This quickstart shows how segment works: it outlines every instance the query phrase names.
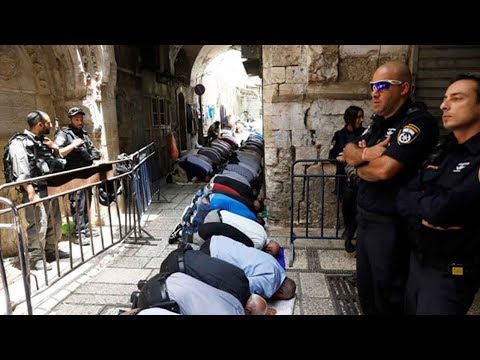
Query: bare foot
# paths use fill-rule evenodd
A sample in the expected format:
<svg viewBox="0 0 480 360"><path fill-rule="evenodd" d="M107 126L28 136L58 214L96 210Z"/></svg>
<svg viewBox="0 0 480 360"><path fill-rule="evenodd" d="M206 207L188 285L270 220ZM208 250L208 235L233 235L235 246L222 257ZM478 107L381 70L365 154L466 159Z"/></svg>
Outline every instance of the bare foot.
<svg viewBox="0 0 480 360"><path fill-rule="evenodd" d="M275 308L269 307L267 309L266 315L275 315L277 314L277 310Z"/></svg>

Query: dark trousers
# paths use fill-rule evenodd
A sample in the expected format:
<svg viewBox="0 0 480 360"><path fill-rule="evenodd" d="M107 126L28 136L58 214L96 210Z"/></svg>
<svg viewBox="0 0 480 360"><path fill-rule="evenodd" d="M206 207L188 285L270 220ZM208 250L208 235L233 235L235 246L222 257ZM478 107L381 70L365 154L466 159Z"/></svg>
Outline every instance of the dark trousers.
<svg viewBox="0 0 480 360"><path fill-rule="evenodd" d="M358 187L354 185L350 185L345 182L344 181L341 188L341 192L340 196L342 200L342 213L344 221L345 227L345 234L346 238L351 239L354 235L357 228L357 205L356 200Z"/></svg>
<svg viewBox="0 0 480 360"><path fill-rule="evenodd" d="M409 251L405 228L401 223L386 218L382 221L372 221L371 217L367 219L360 210L357 234L356 258L357 262L357 285L361 306L364 314L368 315L379 314L403 314L406 282L408 273Z"/></svg>
<svg viewBox="0 0 480 360"><path fill-rule="evenodd" d="M209 237L201 246L199 250L210 256L211 255L210 250L210 244L211 240Z"/></svg>
<svg viewBox="0 0 480 360"><path fill-rule="evenodd" d="M79 190L76 192L69 194L70 206L71 210L71 214L73 218L75 232L77 235L80 231L82 234L86 234L90 233L89 226L89 216L88 218L89 210L87 207L86 194L87 194L90 206L91 206L91 201L92 195L90 189L83 190Z"/></svg>
<svg viewBox="0 0 480 360"><path fill-rule="evenodd" d="M410 258L410 270L407 284L406 301L406 311L408 314L427 315L465 315L469 309L479 288L479 281L478 274L467 276L457 276L447 275L446 270L447 266L444 268L430 264L420 263L416 256L413 252Z"/></svg>

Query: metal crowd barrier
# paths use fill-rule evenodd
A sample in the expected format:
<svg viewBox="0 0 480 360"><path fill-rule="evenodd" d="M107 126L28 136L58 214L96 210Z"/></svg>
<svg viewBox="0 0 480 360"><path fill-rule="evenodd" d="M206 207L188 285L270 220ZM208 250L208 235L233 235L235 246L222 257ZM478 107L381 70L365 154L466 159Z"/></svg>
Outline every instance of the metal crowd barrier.
<svg viewBox="0 0 480 360"><path fill-rule="evenodd" d="M155 165L155 158L154 143L152 143L129 156L133 159L135 164L132 170L132 174L134 190L134 202L136 206L137 218L141 220L151 204L155 195L160 193L160 189L159 182L152 178L152 169ZM140 221L139 221L138 226L134 226L134 243L138 243L139 238L146 244L150 244L150 240L155 240L153 236L144 229ZM142 236L144 232L148 237Z"/></svg>
<svg viewBox="0 0 480 360"><path fill-rule="evenodd" d="M0 194L26 183L44 181L48 183L48 196L36 201L15 205L10 199L0 196L0 216L4 219L11 216L11 222L0 222L0 230L15 231L16 244L18 248L18 264L15 265L16 257L8 259L12 263L11 270L17 272L16 277L12 275L10 280L5 267L4 260L0 246L0 274L2 278L2 288L0 292L4 293L6 314L12 314L17 307L25 307L18 312L32 314L32 298L41 293L77 268L120 242L133 238L135 244L140 240L146 240L142 233L147 234L149 239L154 238L142 228L142 218L148 210L153 198L159 191L159 185L155 185L150 172L154 158L154 144L152 143L124 159L102 163L82 168L38 177L22 181L0 185ZM64 206L63 219L66 238L55 244L55 266L47 271L45 253L42 248L43 271L30 269L30 255L24 238L19 216L29 207L35 207L42 204L51 211L57 201ZM82 246L75 242L76 235L72 234L73 226L70 211L70 198L74 199L77 207L75 212L78 216L78 191L84 191L90 227L90 245ZM98 227L100 238L94 238L92 234L91 198L89 194L93 194L97 219L104 213L105 223ZM107 207L106 214L100 210L100 190L108 188L107 183L114 187L114 199ZM69 252L69 262L60 262L58 249ZM55 237L58 235L59 227L52 216L52 225ZM121 214L119 202L120 190L123 200L123 214ZM130 170L120 174L116 172L121 166ZM32 277L35 282L35 288L32 292L31 283ZM23 292L19 291L19 282L23 282Z"/></svg>
<svg viewBox="0 0 480 360"><path fill-rule="evenodd" d="M339 235L340 227L340 198L339 179L347 177L344 175L326 174L324 169L325 165L335 163L336 160L322 159L309 159L305 160L298 160L294 162L291 168L290 185L290 243L289 266L293 266L295 255L295 241L298 239L342 239ZM316 173L307 173L308 169L313 169L315 165ZM325 212L329 210L329 215ZM333 209L334 214L331 213Z"/></svg>

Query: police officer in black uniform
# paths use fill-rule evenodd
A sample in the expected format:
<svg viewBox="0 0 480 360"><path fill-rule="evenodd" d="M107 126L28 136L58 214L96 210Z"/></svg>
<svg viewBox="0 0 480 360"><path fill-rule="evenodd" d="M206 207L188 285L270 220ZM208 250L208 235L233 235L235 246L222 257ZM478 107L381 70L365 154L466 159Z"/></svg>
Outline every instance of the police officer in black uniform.
<svg viewBox="0 0 480 360"><path fill-rule="evenodd" d="M411 85L411 74L407 65L398 61L390 61L380 66L375 72L371 84L372 107L374 111L373 122L361 137L358 143L348 143L344 149L343 155L349 165L355 166L356 175L360 178L357 200L358 208L358 221L356 250L357 268L357 285L363 314L402 314L404 310L404 300L408 266L409 249L404 225L396 209L396 196L401 186L411 179L438 141L438 126L436 121L426 110L423 104L414 103L409 96Z"/></svg>
<svg viewBox="0 0 480 360"><path fill-rule="evenodd" d="M361 125L365 114L360 107L351 105L347 108L344 114L345 125L342 129L335 132L331 144L331 148L329 152L329 159L336 159L336 175L346 175L345 170L345 160L341 155L346 144L353 141L361 135L366 129ZM356 209L357 183L351 178L347 179L345 176L337 177L336 191L338 189L340 197L342 201L342 213L345 225L345 229L342 236L345 240L345 250L349 253L355 252L355 248L352 242L357 227L356 214Z"/></svg>
<svg viewBox="0 0 480 360"><path fill-rule="evenodd" d="M63 170L64 163L57 159L55 153L58 153L58 147L49 139L45 135L49 134L52 124L49 115L42 111L32 111L26 117L30 129L25 129L23 133L15 135L9 144L9 152L11 159L13 181L20 181L61 171ZM55 249L62 236L62 222L58 199L52 199L50 207L48 202L41 202L25 208L26 219L28 224L27 231L31 267L36 270L51 269L51 265L43 262L43 251L45 251L45 258L48 263L56 260ZM23 203L33 202L48 196L46 181L36 181L22 184L20 188L23 196ZM69 258L69 253L58 250L59 258Z"/></svg>
<svg viewBox="0 0 480 360"><path fill-rule="evenodd" d="M87 133L84 129L84 116L85 114L81 108L73 107L68 112L68 116L70 120L70 124L58 132L55 138L55 142L60 149L60 153L67 161L65 170L70 170L92 165L94 160L100 160L100 153L93 145ZM98 232L93 232L90 234L88 214L88 210L86 202L86 195L91 199L91 192L88 190L80 190L75 193L71 193L69 196L76 237L75 242L82 245L90 245L90 236L98 236Z"/></svg>
<svg viewBox="0 0 480 360"><path fill-rule="evenodd" d="M440 107L443 111L443 124L446 130L453 130L439 145L422 167L417 177L401 190L397 199L400 213L409 220L409 239L413 242L406 298L407 312L411 314L444 314L463 315L467 313L479 288L480 278L480 232L478 224L478 210L480 202L480 74L458 75L447 89Z"/></svg>

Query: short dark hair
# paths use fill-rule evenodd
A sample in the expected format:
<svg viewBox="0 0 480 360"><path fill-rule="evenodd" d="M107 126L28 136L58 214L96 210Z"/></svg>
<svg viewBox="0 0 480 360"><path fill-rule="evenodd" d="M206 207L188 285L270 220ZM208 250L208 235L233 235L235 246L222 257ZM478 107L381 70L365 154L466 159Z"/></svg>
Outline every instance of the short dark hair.
<svg viewBox="0 0 480 360"><path fill-rule="evenodd" d="M296 284L291 278L287 277L285 277L285 278L281 285L277 290L271 297L272 300L288 300L294 297L295 296L296 288Z"/></svg>
<svg viewBox="0 0 480 360"><path fill-rule="evenodd" d="M476 102L479 103L480 101L480 73L476 72L471 72L473 73L465 73L459 74L451 81L449 85L450 85L457 81L464 80L472 80L476 81L477 85L477 91Z"/></svg>
<svg viewBox="0 0 480 360"><path fill-rule="evenodd" d="M361 111L363 115L364 113L363 109L357 106L352 105L347 108L344 114L344 117L345 125L350 125L348 124L354 123L357 118L358 112Z"/></svg>
<svg viewBox="0 0 480 360"><path fill-rule="evenodd" d="M27 114L27 121L29 125L30 128L34 127L38 122L45 122L46 115L45 113L41 111L36 110L31 112Z"/></svg>

